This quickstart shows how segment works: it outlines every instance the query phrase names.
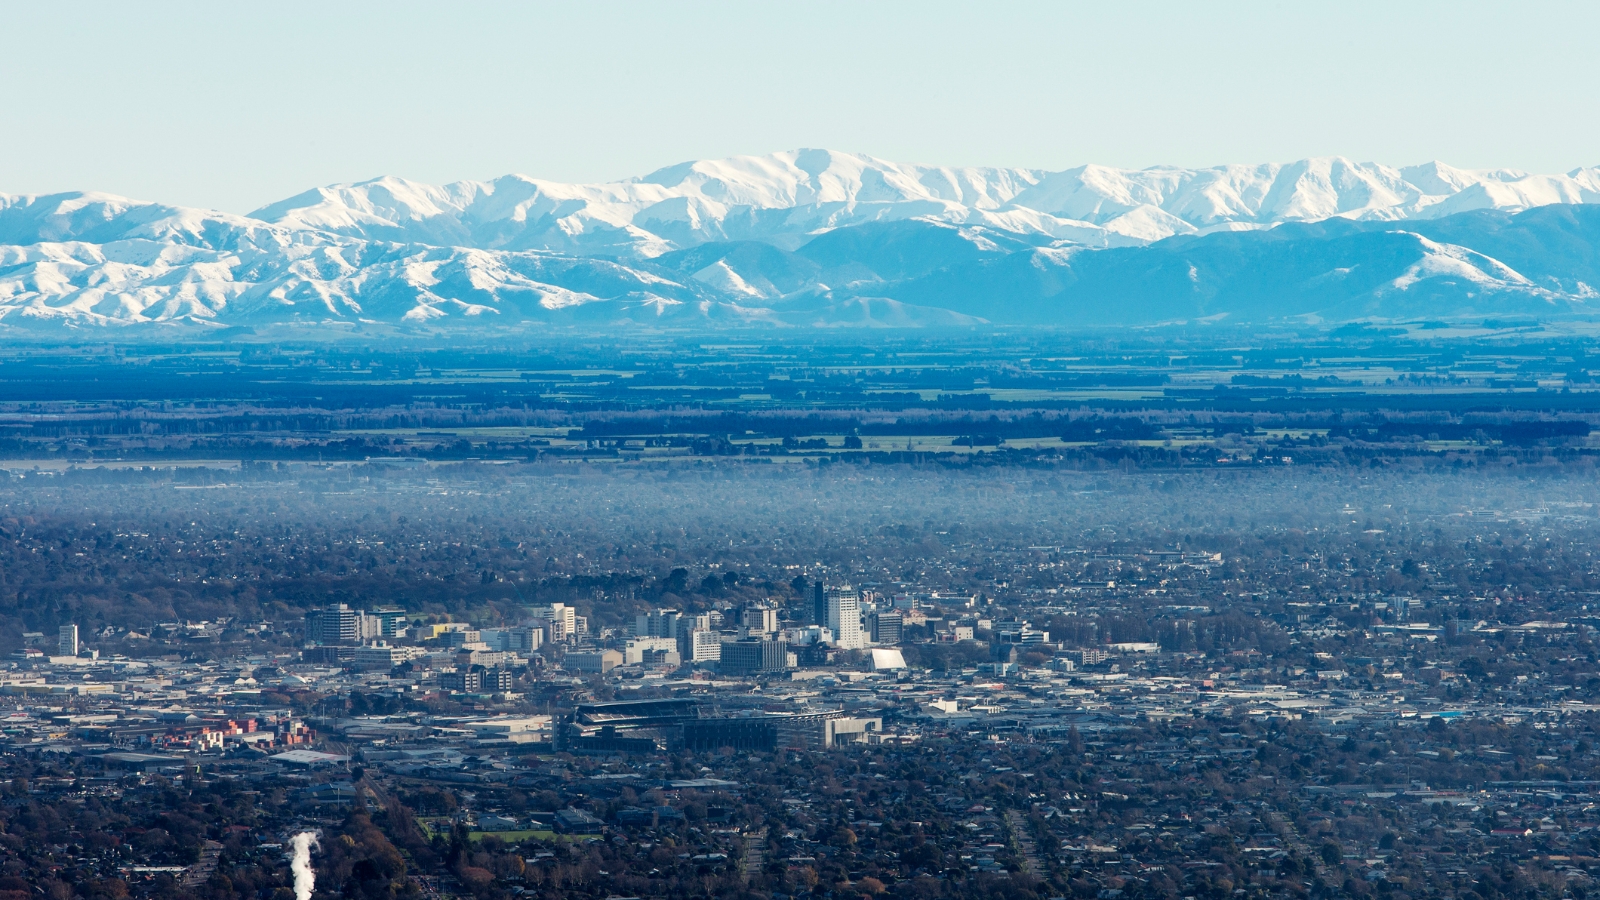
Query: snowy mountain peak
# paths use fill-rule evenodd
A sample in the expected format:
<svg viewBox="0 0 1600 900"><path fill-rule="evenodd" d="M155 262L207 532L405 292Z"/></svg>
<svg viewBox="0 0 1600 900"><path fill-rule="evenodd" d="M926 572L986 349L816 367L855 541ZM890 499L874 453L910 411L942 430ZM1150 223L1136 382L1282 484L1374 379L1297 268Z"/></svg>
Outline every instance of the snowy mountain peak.
<svg viewBox="0 0 1600 900"><path fill-rule="evenodd" d="M1261 297L1302 298L1323 319L1461 294L1467 309L1493 298L1586 310L1600 279L1585 243L1600 217L1533 216L1539 239L1496 244L1494 218L1458 235L1455 214L1486 210L1517 211L1600 203L1600 168L1581 168L1560 176L1456 168L1437 161L1399 168L1330 156L1280 163L1126 169L1090 164L1060 171L911 164L827 149L683 162L631 180L576 185L520 175L436 185L390 176L310 190L242 216L89 193L0 197L0 329L19 322L75 324L341 322L436 327L453 323L696 321L730 324L948 324L988 321L1093 321L1137 314L1121 298L1146 296L1156 322L1178 320L1172 298L1198 303L1197 317L1226 300L1229 315L1280 315L1283 309ZM1240 247L1275 252L1297 248L1274 264L1287 273L1253 274ZM1104 313L1074 306L1028 306L1065 296L1113 301ZM1321 222L1308 237L1283 224ZM1525 256L1548 243L1560 264L1538 256Z"/></svg>
<svg viewBox="0 0 1600 900"><path fill-rule="evenodd" d="M1039 174L1026 169L954 168L901 164L862 155L828 150L804 149L771 154L685 163L659 170L638 180L686 193L692 192L726 205L770 209L810 205L926 201L942 201L982 209L998 208L1036 180Z"/></svg>
<svg viewBox="0 0 1600 900"><path fill-rule="evenodd" d="M486 182L463 181L436 187L393 177L316 189L251 213L253 217L288 227L399 241L647 258L708 241L753 238L792 250L817 232L868 222L930 217L958 224L978 224L1095 246L1116 246L1188 233L1338 217L1386 220L1430 217L1479 208L1521 209L1550 203L1594 202L1600 191L1595 169L1544 177L1507 170L1463 170L1435 162L1400 169L1333 156L1279 164L1226 165L1197 169L1161 166L1136 171L1092 164L1056 172L1016 168L948 167L898 163L860 154L812 148L763 155L683 162L631 180L592 184L569 184L513 175Z"/></svg>

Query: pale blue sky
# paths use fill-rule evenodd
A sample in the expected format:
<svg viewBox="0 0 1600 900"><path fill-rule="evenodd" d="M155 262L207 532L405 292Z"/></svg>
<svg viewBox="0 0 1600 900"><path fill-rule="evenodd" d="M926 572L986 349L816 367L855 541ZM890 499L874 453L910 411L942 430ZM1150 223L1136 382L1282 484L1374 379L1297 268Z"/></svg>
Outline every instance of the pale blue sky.
<svg viewBox="0 0 1600 900"><path fill-rule="evenodd" d="M559 180L610 180L687 160L810 146L855 151L901 161L1064 168L1088 162L1122 166L1278 161L1331 153L1403 166L1436 158L1456 165L1554 172L1600 163L1600 67L1594 60L1600 3L1129 3L587 3L215 2L79 2L0 3L0 193L91 189L241 212L320 184L391 174L435 182L521 173Z"/></svg>

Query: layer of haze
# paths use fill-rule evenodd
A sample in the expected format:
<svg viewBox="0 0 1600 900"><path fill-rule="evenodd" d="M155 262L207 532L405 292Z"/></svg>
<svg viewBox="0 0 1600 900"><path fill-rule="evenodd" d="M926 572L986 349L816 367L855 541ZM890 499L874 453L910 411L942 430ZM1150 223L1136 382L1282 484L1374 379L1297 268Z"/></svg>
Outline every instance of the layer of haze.
<svg viewBox="0 0 1600 900"><path fill-rule="evenodd" d="M698 4L124 3L12 3L1 9L0 193L90 189L241 212L320 184L392 174L433 182L521 173L564 181L620 179L688 159L809 147L849 150L901 161L1064 168L1088 162L1129 167L1275 161L1334 154L1398 165L1440 159L1456 165L1554 172L1600 163L1600 68L1592 64L1591 36L1600 30L1600 5L1443 3L919 3Z"/></svg>

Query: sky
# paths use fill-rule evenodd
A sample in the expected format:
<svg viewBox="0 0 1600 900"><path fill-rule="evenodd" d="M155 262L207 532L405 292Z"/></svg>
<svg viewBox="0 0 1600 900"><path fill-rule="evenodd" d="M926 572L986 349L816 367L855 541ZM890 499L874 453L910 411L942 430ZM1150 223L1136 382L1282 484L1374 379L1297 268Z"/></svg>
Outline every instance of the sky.
<svg viewBox="0 0 1600 900"><path fill-rule="evenodd" d="M392 175L435 183L519 173L559 181L614 181L690 160L819 146L908 162L1063 169L1087 163L1129 167L1282 161L1329 154L1402 166L1437 159L1462 167L1558 172L1600 163L1600 67L1593 64L1592 36L1600 31L1600 4L1432 2L1072 2L541 3L274 2L0 2L0 194L93 190L241 213L319 185Z"/></svg>

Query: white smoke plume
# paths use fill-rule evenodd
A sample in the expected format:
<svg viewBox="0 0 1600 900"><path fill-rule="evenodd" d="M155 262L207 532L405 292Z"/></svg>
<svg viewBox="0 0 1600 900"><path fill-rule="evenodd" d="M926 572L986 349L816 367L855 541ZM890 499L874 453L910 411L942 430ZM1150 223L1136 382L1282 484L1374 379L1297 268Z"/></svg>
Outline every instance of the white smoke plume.
<svg viewBox="0 0 1600 900"><path fill-rule="evenodd" d="M312 848L319 845L316 836L313 832L301 832L292 839L293 855L291 865L293 875L296 900L310 900L314 890L315 876L310 857Z"/></svg>

